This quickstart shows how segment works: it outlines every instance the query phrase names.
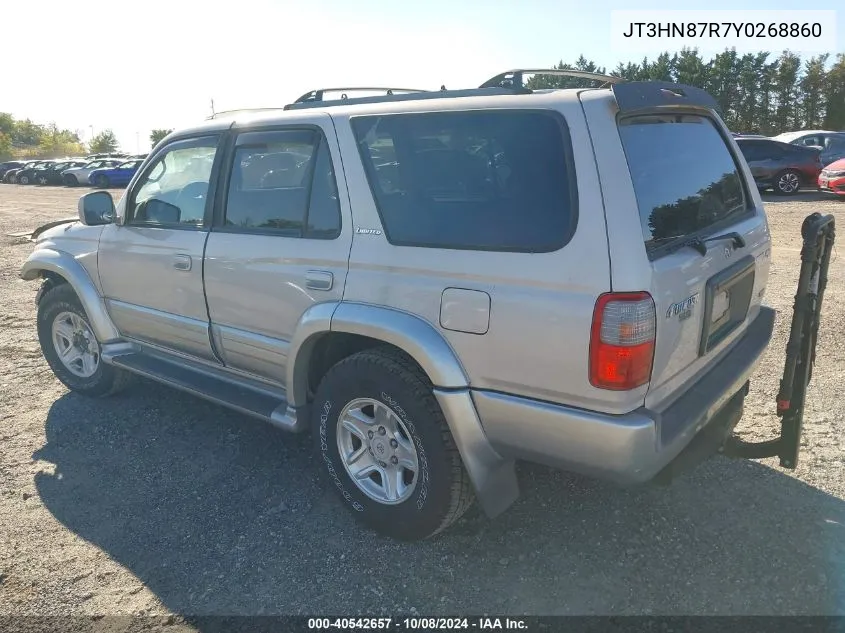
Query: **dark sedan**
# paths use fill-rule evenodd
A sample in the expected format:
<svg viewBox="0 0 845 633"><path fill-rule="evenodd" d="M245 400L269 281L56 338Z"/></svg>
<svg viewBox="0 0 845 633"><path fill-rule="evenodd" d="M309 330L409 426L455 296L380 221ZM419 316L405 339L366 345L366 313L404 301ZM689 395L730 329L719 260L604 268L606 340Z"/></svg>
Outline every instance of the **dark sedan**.
<svg viewBox="0 0 845 633"><path fill-rule="evenodd" d="M53 161L46 161L42 159L25 162L21 167L8 170L4 176L4 182L13 184L17 183L24 184L29 184L33 182L31 176L34 169L45 165Z"/></svg>
<svg viewBox="0 0 845 633"><path fill-rule="evenodd" d="M0 182L4 181L5 174L11 170L15 169L19 169L24 166L25 162L23 161L7 161L5 162L0 162Z"/></svg>
<svg viewBox="0 0 845 633"><path fill-rule="evenodd" d="M735 138L736 142L743 154L757 185L760 190L773 189L777 195L791 195L797 193L802 186L817 187L817 180L822 168L819 149L779 142L770 139L752 138Z"/></svg>
<svg viewBox="0 0 845 633"><path fill-rule="evenodd" d="M58 161L43 167L33 169L33 180L40 185L54 184L59 185L64 184L62 173L64 170L84 166L86 161L76 160L70 161Z"/></svg>
<svg viewBox="0 0 845 633"><path fill-rule="evenodd" d="M47 160L45 161L39 161L35 163L31 163L19 170L15 176L15 182L22 185L32 184L36 182L35 176L38 171L51 166L57 162L54 160Z"/></svg>

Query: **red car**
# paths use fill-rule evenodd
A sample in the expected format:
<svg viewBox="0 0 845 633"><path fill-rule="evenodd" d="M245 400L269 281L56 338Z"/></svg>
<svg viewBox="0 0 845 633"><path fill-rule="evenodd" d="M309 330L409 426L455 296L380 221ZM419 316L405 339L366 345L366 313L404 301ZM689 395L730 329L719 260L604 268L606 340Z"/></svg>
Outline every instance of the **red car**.
<svg viewBox="0 0 845 633"><path fill-rule="evenodd" d="M845 197L845 157L828 165L821 171L818 180L818 186L820 191L836 194Z"/></svg>

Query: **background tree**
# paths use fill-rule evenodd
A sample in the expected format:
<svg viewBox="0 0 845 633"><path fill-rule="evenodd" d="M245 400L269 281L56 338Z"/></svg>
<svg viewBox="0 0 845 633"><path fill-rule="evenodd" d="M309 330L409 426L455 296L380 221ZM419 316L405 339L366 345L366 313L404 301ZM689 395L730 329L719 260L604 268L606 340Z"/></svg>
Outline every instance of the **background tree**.
<svg viewBox="0 0 845 633"><path fill-rule="evenodd" d="M89 150L91 154L102 153L108 153L117 151L118 147L118 143L115 134L109 129L107 129L94 136L94 137L89 144Z"/></svg>
<svg viewBox="0 0 845 633"><path fill-rule="evenodd" d="M172 129L153 129L151 132L149 137L153 148L164 138L174 130Z"/></svg>
<svg viewBox="0 0 845 633"><path fill-rule="evenodd" d="M825 129L838 130L845 130L845 54L839 53L833 67L826 73L823 91L824 99L824 113L823 125Z"/></svg>

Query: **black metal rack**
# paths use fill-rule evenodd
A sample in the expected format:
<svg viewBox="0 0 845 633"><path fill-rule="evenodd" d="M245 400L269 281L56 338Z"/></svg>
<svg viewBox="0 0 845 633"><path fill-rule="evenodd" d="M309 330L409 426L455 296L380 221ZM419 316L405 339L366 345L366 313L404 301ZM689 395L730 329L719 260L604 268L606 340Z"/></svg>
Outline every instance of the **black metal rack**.
<svg viewBox="0 0 845 633"><path fill-rule="evenodd" d="M396 94L390 94L352 98L345 98L334 100L300 99L283 107L285 110L289 110L357 104L407 101L476 96L483 96L510 95L518 92L511 89L497 88L455 90L448 90L442 88L438 91L421 91ZM312 91L303 96L309 95L321 91ZM527 93L531 91L523 90Z"/></svg>
<svg viewBox="0 0 845 633"><path fill-rule="evenodd" d="M779 456L781 468L796 469L798 459L807 387L811 379L816 353L817 340L824 294L827 282L830 259L835 237L835 220L833 215L823 216L816 212L806 217L802 225L803 246L801 252L801 265L794 303L784 369L776 404L778 415L781 419L781 432L778 438L760 442L746 442L733 435L721 451L728 456L753 459Z"/></svg>
<svg viewBox="0 0 845 633"><path fill-rule="evenodd" d="M598 87L602 88L627 81L621 77L592 72L564 69L514 69L499 74L485 81L480 87L482 88L497 87L510 88L519 90L526 89L524 79L526 75L538 75L585 79L604 82Z"/></svg>

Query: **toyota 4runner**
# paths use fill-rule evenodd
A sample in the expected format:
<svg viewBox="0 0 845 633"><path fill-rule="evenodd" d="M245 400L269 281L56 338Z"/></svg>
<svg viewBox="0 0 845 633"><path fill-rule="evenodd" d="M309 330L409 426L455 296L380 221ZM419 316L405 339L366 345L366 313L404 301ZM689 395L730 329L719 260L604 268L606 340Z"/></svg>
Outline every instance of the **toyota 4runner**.
<svg viewBox="0 0 845 633"><path fill-rule="evenodd" d="M90 192L79 201L78 220L41 232L20 276L44 281L37 295L39 338L46 361L70 390L98 398L118 392L135 375L145 376L296 432L311 431L319 466L346 507L371 528L402 540L424 539L448 527L477 499L489 517L500 513L519 496L514 461L526 460L626 484L663 479L719 450L740 418L751 374L772 336L774 311L762 305L770 264L770 238L763 205L747 165L708 94L690 86L590 75L606 83L592 89L526 89L521 71L510 71L473 90L381 90L386 94L330 100L316 90L282 109L226 113L168 136L152 150L116 205L108 192Z"/></svg>

